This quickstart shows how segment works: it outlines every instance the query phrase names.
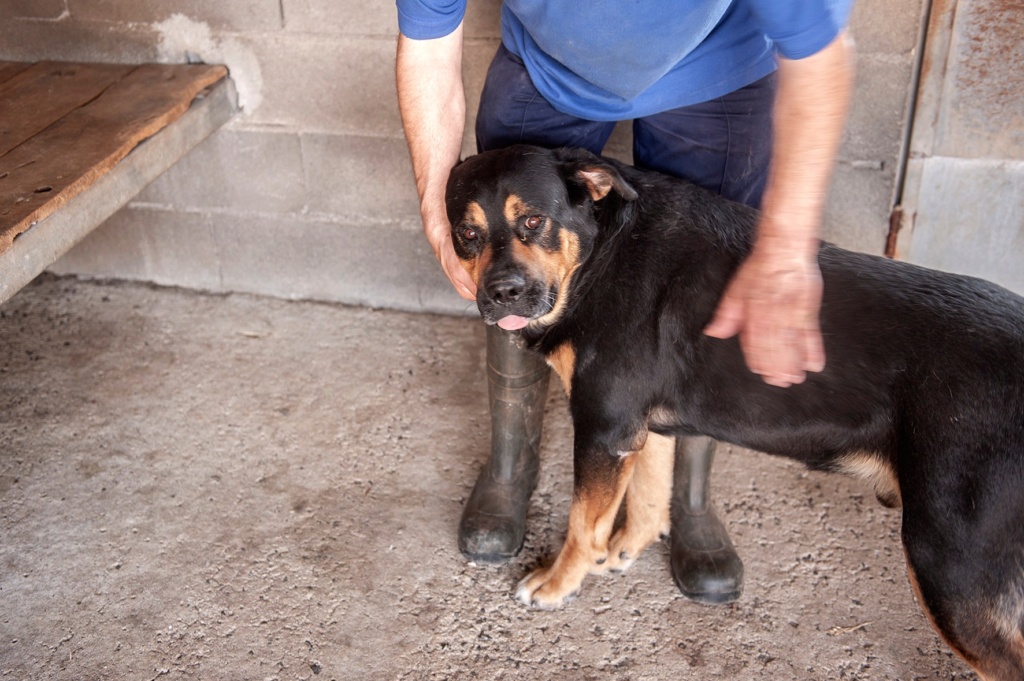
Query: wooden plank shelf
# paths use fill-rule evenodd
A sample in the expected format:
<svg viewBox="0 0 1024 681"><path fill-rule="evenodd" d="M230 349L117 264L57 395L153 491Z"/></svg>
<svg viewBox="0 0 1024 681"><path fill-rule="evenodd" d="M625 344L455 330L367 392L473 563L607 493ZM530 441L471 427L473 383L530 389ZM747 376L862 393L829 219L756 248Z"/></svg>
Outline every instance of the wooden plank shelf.
<svg viewBox="0 0 1024 681"><path fill-rule="evenodd" d="M213 65L125 65L43 62L32 64L0 62L0 300L1 304L138 193L145 186L238 112L234 92L225 67Z"/></svg>

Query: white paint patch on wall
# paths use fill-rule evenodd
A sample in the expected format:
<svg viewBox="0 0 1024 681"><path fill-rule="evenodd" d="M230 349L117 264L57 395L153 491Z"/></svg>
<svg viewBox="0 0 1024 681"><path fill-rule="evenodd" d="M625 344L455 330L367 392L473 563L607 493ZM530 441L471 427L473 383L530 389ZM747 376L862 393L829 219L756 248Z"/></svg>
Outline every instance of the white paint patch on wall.
<svg viewBox="0 0 1024 681"><path fill-rule="evenodd" d="M46 14L38 15L31 13L27 13L23 16L27 18L31 18L37 21L46 22L60 22L71 18L71 14L69 10L67 0L63 0L60 4L60 14L48 16ZM14 12L18 12L16 8Z"/></svg>
<svg viewBox="0 0 1024 681"><path fill-rule="evenodd" d="M228 67L238 93L239 105L246 113L251 113L258 108L262 100L263 79L259 61L254 51L237 39L216 37L207 23L193 20L179 12L152 26L161 35L158 47L159 58L164 62L179 63L196 57L206 63L222 63Z"/></svg>

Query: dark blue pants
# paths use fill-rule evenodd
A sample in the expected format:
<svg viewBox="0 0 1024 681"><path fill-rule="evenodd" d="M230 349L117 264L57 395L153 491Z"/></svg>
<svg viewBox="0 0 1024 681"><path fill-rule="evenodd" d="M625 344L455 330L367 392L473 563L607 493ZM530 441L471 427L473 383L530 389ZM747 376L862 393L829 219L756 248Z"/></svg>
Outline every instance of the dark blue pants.
<svg viewBox="0 0 1024 681"><path fill-rule="evenodd" d="M772 137L771 114L776 84L775 73L720 98L633 120L633 160L635 165L683 178L735 201L759 208L767 177ZM476 125L478 151L484 151L521 143L550 147L581 147L600 154L616 123L584 120L555 110L536 90L521 60L501 45L489 68L480 103Z"/></svg>

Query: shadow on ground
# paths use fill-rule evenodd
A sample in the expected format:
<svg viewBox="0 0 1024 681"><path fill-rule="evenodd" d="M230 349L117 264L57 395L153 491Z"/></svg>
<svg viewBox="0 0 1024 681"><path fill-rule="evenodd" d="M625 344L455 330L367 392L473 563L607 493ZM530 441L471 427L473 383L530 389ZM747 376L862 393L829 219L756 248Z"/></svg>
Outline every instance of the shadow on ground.
<svg viewBox="0 0 1024 681"><path fill-rule="evenodd" d="M571 434L565 402L553 380L543 447L544 467L530 514L527 544L518 560L503 568L468 565L455 548L454 528L488 440L483 375L483 327L469 320L236 296L217 297L124 284L103 285L43 277L0 310L0 679L610 679L974 679L938 639L913 601L899 541L899 512L884 510L861 482L807 472L786 461L726 448L715 463L715 493L747 568L744 597L732 606L704 607L682 599L671 582L664 545L652 547L627 575L589 579L580 598L560 612L530 612L510 597L517 580L556 549L564 532L571 481Z"/></svg>

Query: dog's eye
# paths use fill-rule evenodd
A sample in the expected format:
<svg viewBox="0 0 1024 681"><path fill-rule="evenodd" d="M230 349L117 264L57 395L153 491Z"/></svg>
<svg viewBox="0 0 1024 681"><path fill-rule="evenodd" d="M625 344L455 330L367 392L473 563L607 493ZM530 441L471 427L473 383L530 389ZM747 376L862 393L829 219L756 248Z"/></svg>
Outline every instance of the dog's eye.
<svg viewBox="0 0 1024 681"><path fill-rule="evenodd" d="M531 230L535 230L541 227L544 223L544 216L531 216L526 219L525 224L526 228Z"/></svg>
<svg viewBox="0 0 1024 681"><path fill-rule="evenodd" d="M478 235L477 231L473 227L469 226L464 226L461 231L462 237L467 241L472 241L477 239Z"/></svg>

